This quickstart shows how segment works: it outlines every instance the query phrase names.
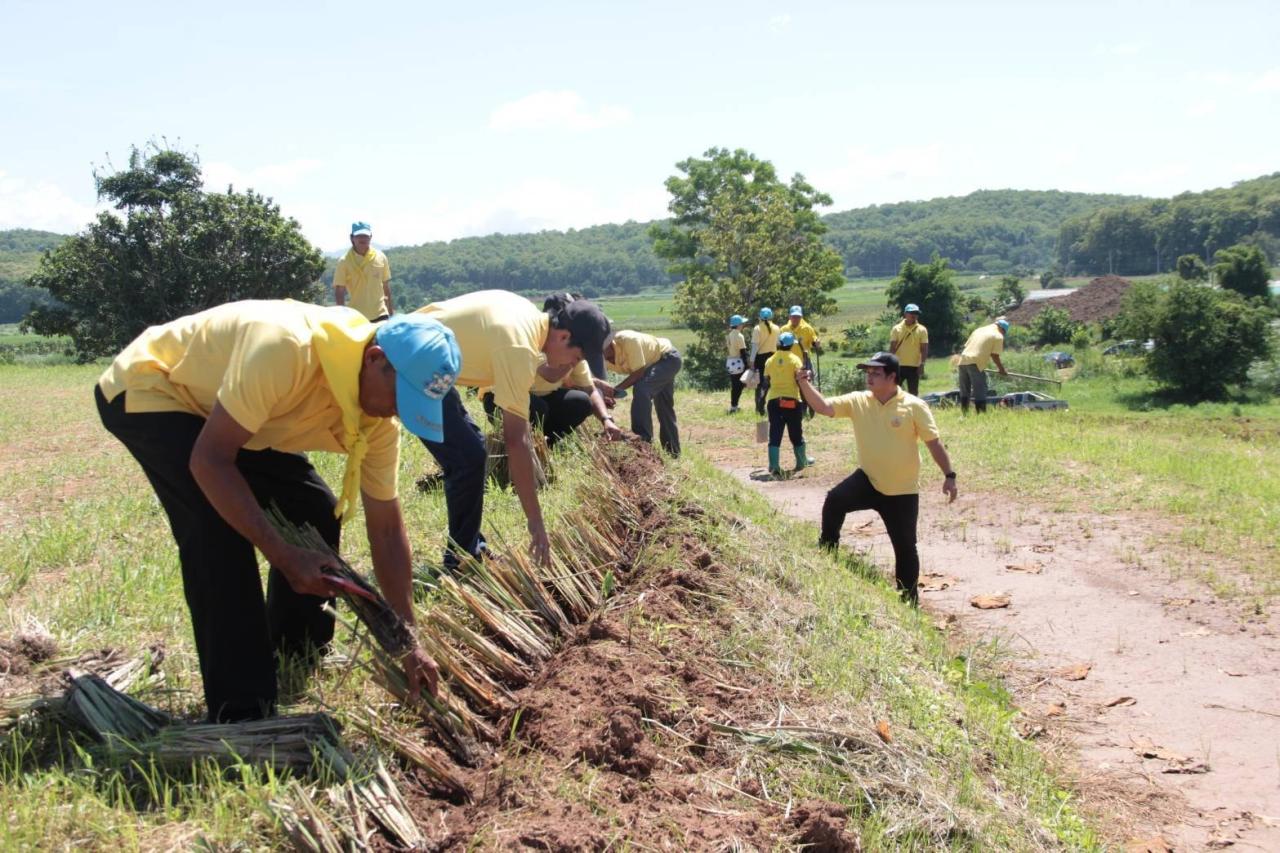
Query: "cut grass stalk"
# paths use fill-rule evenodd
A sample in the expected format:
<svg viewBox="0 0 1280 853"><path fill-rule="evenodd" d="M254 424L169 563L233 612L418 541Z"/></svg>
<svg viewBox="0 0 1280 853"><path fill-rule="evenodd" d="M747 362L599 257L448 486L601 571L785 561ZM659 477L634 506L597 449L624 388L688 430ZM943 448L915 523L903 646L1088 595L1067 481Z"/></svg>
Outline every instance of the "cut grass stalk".
<svg viewBox="0 0 1280 853"><path fill-rule="evenodd" d="M417 739L402 733L385 719L378 717L368 708L347 715L351 725L402 758L406 762L422 771L444 792L452 799L470 802L472 798L469 790L465 784L453 771L453 766Z"/></svg>

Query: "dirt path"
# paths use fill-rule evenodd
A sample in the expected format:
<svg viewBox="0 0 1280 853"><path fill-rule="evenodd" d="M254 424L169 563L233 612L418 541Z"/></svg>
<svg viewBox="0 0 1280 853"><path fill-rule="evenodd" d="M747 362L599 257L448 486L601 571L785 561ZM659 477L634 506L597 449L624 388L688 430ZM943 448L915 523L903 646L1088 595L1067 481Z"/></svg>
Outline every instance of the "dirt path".
<svg viewBox="0 0 1280 853"><path fill-rule="evenodd" d="M997 639L1014 655L1007 681L1026 717L1020 722L1027 736L1065 737L1077 749L1084 796L1102 806L1115 799L1124 825L1118 837L1152 840L1150 850L1179 849L1280 849L1280 635L1263 617L1242 615L1240 603L1223 603L1201 584L1177 579L1170 567L1184 565L1196 555L1144 551L1158 520L1137 517L1034 514L996 494L974 494L962 481L960 501L947 507L940 492L923 495L921 513L922 600L926 609L973 641ZM848 472L829 463L790 481L760 482L745 453L723 447L716 455L718 464L792 516L817 523L825 491ZM869 553L874 562L891 574L892 552L877 515L857 512L845 520L843 545ZM1011 603L1004 609L981 610L969 605L974 595L1008 594Z"/></svg>

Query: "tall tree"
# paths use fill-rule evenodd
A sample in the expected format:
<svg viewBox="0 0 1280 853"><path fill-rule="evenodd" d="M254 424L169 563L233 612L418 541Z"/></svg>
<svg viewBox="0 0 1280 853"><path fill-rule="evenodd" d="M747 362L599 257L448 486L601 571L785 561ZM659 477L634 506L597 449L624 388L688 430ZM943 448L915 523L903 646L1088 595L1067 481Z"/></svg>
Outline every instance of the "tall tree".
<svg viewBox="0 0 1280 853"><path fill-rule="evenodd" d="M929 329L930 351L939 354L953 352L961 342L964 318L960 291L953 281L948 260L935 255L929 264L921 265L910 259L902 263L897 277L890 282L887 292L887 305L897 309L898 315L908 303L916 303L921 309L921 321Z"/></svg>
<svg viewBox="0 0 1280 853"><path fill-rule="evenodd" d="M1186 281L1205 281L1208 277L1208 270L1203 260L1197 254L1192 253L1179 256L1176 263L1176 270L1179 278Z"/></svg>
<svg viewBox="0 0 1280 853"><path fill-rule="evenodd" d="M649 231L656 255L670 262L669 272L682 278L676 285L675 304L686 324L698 334L704 353L721 355L726 319L735 312L753 315L760 306L779 308L801 303L807 316L822 316L836 308L830 292L845 283L840 255L820 240L826 228L813 208L831 203L831 198L813 188L797 173L787 184L780 181L772 164L743 150L712 149L701 158L690 158L676 164L681 173L666 180L673 219L653 225Z"/></svg>
<svg viewBox="0 0 1280 853"><path fill-rule="evenodd" d="M1244 384L1251 363L1269 357L1271 349L1267 312L1257 310L1257 303L1246 300L1237 293L1176 279L1152 313L1152 335L1156 347L1148 354L1148 367L1153 377L1182 397L1194 401L1222 398L1230 385Z"/></svg>
<svg viewBox="0 0 1280 853"><path fill-rule="evenodd" d="M1214 270L1218 283L1223 287L1247 297L1259 297L1266 299L1269 295L1268 283L1270 271L1266 256L1258 246L1240 244L1218 251Z"/></svg>
<svg viewBox="0 0 1280 853"><path fill-rule="evenodd" d="M324 260L302 235L296 221L283 217L273 201L253 192L205 193L201 188L199 161L194 155L150 143L145 149L133 148L127 169L95 176L99 198L109 200L122 215L103 211L84 233L67 239L43 257L29 284L47 289L61 304L36 308L24 321L24 327L42 334L70 336L77 358L85 361L116 352L147 327L232 300L316 296Z"/></svg>

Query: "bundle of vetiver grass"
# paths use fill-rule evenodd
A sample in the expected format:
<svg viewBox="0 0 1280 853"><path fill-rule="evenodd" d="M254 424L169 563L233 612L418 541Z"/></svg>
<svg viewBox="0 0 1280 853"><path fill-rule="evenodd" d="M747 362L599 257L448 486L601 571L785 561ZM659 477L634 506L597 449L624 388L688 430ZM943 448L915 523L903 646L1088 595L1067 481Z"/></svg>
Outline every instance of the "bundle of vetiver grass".
<svg viewBox="0 0 1280 853"><path fill-rule="evenodd" d="M380 647L396 660L415 648L416 641L410 628L381 595L361 574L353 569L334 551L311 524L296 525L286 518L276 505L267 512L272 524L286 541L293 545L332 555L339 562L339 568L332 573L344 591L342 597L375 639Z"/></svg>
<svg viewBox="0 0 1280 853"><path fill-rule="evenodd" d="M180 770L210 759L223 766L239 763L268 766L280 771L326 772L345 779L354 760L340 740L340 726L324 713L280 717L229 724L188 723L176 722L167 714L117 690L96 674L71 672L71 685L63 701L62 712L99 743L101 750L113 758L150 764L169 770Z"/></svg>
<svg viewBox="0 0 1280 853"><path fill-rule="evenodd" d="M499 487L506 487L511 485L509 462L504 437L499 429L486 434L486 477L492 479ZM545 438L541 432L530 432L529 439L533 451L532 458L535 480L539 488L544 487L550 482L550 455Z"/></svg>

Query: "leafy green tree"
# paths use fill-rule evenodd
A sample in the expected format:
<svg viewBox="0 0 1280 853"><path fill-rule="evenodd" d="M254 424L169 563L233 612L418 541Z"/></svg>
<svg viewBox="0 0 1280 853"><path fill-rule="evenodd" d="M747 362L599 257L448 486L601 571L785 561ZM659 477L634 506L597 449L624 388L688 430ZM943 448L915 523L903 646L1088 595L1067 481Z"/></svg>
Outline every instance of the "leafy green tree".
<svg viewBox="0 0 1280 853"><path fill-rule="evenodd" d="M1251 363L1269 358L1271 350L1267 313L1260 310L1257 300L1247 300L1234 291L1216 289L1176 279L1157 306L1153 318L1154 349L1148 354L1148 370L1153 377L1183 398L1193 401L1219 399L1224 396L1229 386L1244 384Z"/></svg>
<svg viewBox="0 0 1280 853"><path fill-rule="evenodd" d="M1056 272L1052 271L1044 271L1039 278L1040 284L1042 289L1056 289L1065 287L1066 283L1065 279Z"/></svg>
<svg viewBox="0 0 1280 853"><path fill-rule="evenodd" d="M1199 255L1193 253L1180 256L1177 260L1176 269L1178 277L1185 281L1203 282L1208 279L1209 272L1206 265Z"/></svg>
<svg viewBox="0 0 1280 853"><path fill-rule="evenodd" d="M1047 307L1037 313L1030 324L1030 331L1033 342L1039 345L1051 345L1069 342L1081 326L1071 318L1070 313L1063 308Z"/></svg>
<svg viewBox="0 0 1280 853"><path fill-rule="evenodd" d="M1005 310L1010 310L1021 305L1025 298L1025 291L1018 276L1014 275L1007 275L1002 277L997 287L995 299L993 305L996 313Z"/></svg>
<svg viewBox="0 0 1280 853"><path fill-rule="evenodd" d="M1236 292L1247 297L1260 297L1265 299L1269 296L1268 283L1270 269L1265 255L1258 246L1240 244L1217 252L1214 270L1218 282L1222 287Z"/></svg>
<svg viewBox="0 0 1280 853"><path fill-rule="evenodd" d="M1088 327L1080 323L1070 339L1071 346L1076 350L1081 351L1090 349L1093 344L1093 337Z"/></svg>
<svg viewBox="0 0 1280 853"><path fill-rule="evenodd" d="M1156 323L1165 295L1165 289L1158 281L1145 280L1133 283L1124 295L1120 311L1112 324L1111 333L1115 338L1142 341L1150 340L1155 333Z"/></svg>
<svg viewBox="0 0 1280 853"><path fill-rule="evenodd" d="M60 304L35 308L22 326L41 334L70 336L77 359L84 361L115 353L147 327L236 299L313 298L319 295L318 280L324 266L321 254L304 239L295 220L285 218L271 200L252 192L205 193L201 188L199 164L196 156L151 144L145 150L133 149L127 169L95 177L99 198L109 200L122 215L103 211L83 234L70 237L44 256L28 284L46 289Z"/></svg>
<svg viewBox="0 0 1280 853"><path fill-rule="evenodd" d="M931 353L949 353L956 349L962 341L964 319L961 294L954 282L948 260L935 255L929 264L921 265L909 259L902 263L897 277L890 282L887 292L887 304L898 309L899 315L907 303L916 303L921 309L921 321L928 327Z"/></svg>
<svg viewBox="0 0 1280 853"><path fill-rule="evenodd" d="M771 164L743 150L709 149L702 158L690 158L676 164L681 173L666 180L673 219L653 225L649 231L655 254L669 262L668 272L680 277L675 293L675 306L683 321L699 336L700 351L691 350L691 357L721 360L726 319L735 312L753 316L760 306L783 308L792 304L803 304L807 318L831 313L836 305L829 293L844 284L841 256L821 241L825 227L813 207L830 204L832 199L814 189L800 174L783 184Z"/></svg>

